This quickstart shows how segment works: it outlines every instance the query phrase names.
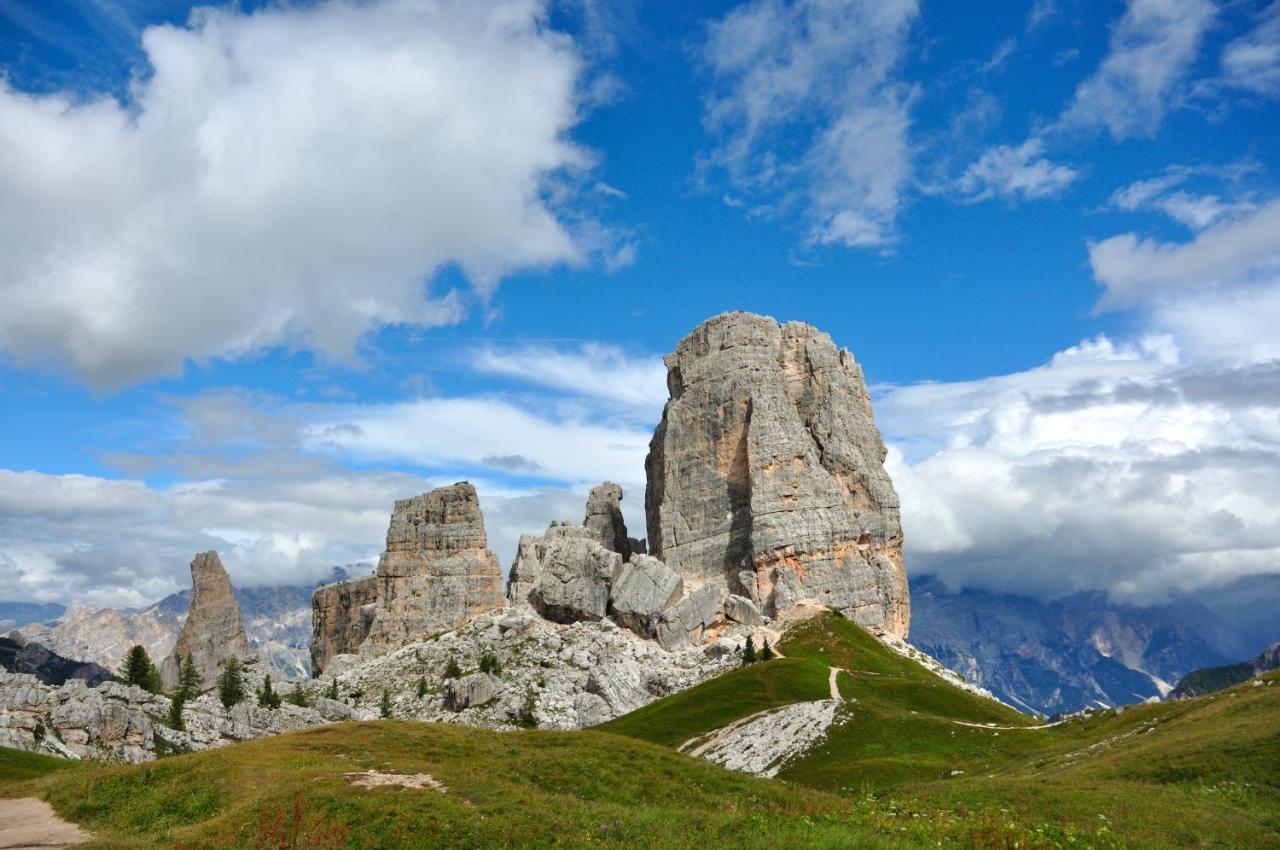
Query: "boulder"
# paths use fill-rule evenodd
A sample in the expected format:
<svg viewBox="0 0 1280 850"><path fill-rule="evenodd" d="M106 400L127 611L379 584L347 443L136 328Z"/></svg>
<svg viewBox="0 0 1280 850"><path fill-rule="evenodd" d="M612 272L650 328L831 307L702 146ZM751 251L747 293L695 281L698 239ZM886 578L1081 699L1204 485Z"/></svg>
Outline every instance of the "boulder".
<svg viewBox="0 0 1280 850"><path fill-rule="evenodd" d="M166 690L177 688L181 663L188 657L192 659L199 674L202 689L213 688L219 673L219 667L228 657L247 658L250 654L239 605L235 597L230 580L215 550L195 555L190 567L193 584L193 594L188 614L171 653L161 665L161 675Z"/></svg>
<svg viewBox="0 0 1280 850"><path fill-rule="evenodd" d="M484 704L494 697L497 691L497 683L488 673L478 672L460 678L448 680L445 690L444 700L447 708L456 713L472 707Z"/></svg>
<svg viewBox="0 0 1280 850"><path fill-rule="evenodd" d="M724 608L724 590L715 583L704 586L685 596L661 615L657 624L656 637L661 646L670 651L678 650L699 641L708 629L723 620Z"/></svg>
<svg viewBox="0 0 1280 850"><path fill-rule="evenodd" d="M729 593L725 600L725 615L728 620L749 626L756 626L763 625L763 617L753 601L744 597Z"/></svg>
<svg viewBox="0 0 1280 850"><path fill-rule="evenodd" d="M775 617L800 604L834 607L860 623L905 638L909 624L909 597L903 562L898 498L883 465L886 450L875 424L863 374L852 355L813 327L745 313L728 313L709 319L684 338L667 358L669 398L646 460L646 510L649 550L696 587L712 582L753 601L762 614Z"/></svg>
<svg viewBox="0 0 1280 850"><path fill-rule="evenodd" d="M602 620L608 612L611 583L622 567L622 556L602 546L591 531L584 526L563 524L551 527L543 537L522 537L511 575L508 594L513 605L526 601L544 618L559 623Z"/></svg>
<svg viewBox="0 0 1280 850"><path fill-rule="evenodd" d="M610 610L615 621L639 635L650 638L656 637L658 620L663 612L677 602L683 594L683 578L658 559L638 553L621 568L610 590Z"/></svg>

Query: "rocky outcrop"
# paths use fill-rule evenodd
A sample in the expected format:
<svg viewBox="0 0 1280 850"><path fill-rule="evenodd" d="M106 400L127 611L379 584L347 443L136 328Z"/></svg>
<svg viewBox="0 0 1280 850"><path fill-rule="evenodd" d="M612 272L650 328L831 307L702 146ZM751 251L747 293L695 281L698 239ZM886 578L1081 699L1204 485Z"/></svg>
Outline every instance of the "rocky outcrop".
<svg viewBox="0 0 1280 850"><path fill-rule="evenodd" d="M632 541L629 537L620 506L623 496L623 489L618 485L607 481L592 488L588 497L583 525L592 532L593 537L606 549L619 553L624 561L632 555Z"/></svg>
<svg viewBox="0 0 1280 850"><path fill-rule="evenodd" d="M363 653L376 654L431 634L451 630L502 604L501 569L495 555L488 550L484 522L475 488L465 481L412 498L396 502L387 535L386 550L380 558L375 578L376 600L368 633L360 648Z"/></svg>
<svg viewBox="0 0 1280 850"><path fill-rule="evenodd" d="M71 758L132 763L146 762L166 753L210 749L231 743L353 718L352 707L314 695L311 708L285 704L277 709L263 708L250 699L225 709L215 697L205 694L183 704L181 730L170 725L171 699L111 680L93 688L80 679L56 687L41 683L33 674L0 673L0 746ZM245 670L250 690L258 686L264 673L251 662Z"/></svg>
<svg viewBox="0 0 1280 850"><path fill-rule="evenodd" d="M36 642L27 641L19 632L15 631L0 639L0 668L12 672L33 674L43 684L60 685L72 679L82 680L94 687L110 678L110 671L98 664L65 658Z"/></svg>
<svg viewBox="0 0 1280 850"><path fill-rule="evenodd" d="M187 658L191 658L200 676L202 688L209 689L216 683L220 665L229 657L246 658L250 655L248 640L243 626L240 607L236 599L228 576L215 550L197 554L191 564L193 591L190 609L172 651L160 667L165 689L173 690L178 684L180 664Z"/></svg>
<svg viewBox="0 0 1280 850"><path fill-rule="evenodd" d="M312 637L310 649L312 674L318 676L337 654L355 654L367 636L373 619L378 587L376 577L372 576L325 585L315 590L312 597Z"/></svg>
<svg viewBox="0 0 1280 850"><path fill-rule="evenodd" d="M883 466L886 451L874 421L864 378L852 355L812 326L734 312L708 320L683 339L667 358L669 398L646 459L648 549L683 577L688 590L714 584L751 600L766 616L776 616L802 604L834 607L859 623L905 637L910 620L897 495Z"/></svg>
<svg viewBox="0 0 1280 850"><path fill-rule="evenodd" d="M344 664L353 663L356 654L366 657L380 654L422 638L459 627L502 604L501 569L494 554L488 550L483 518L475 488L465 481L395 503L386 538L386 547L374 576L322 586L312 595L312 674L318 676L344 655Z"/></svg>
<svg viewBox="0 0 1280 850"><path fill-rule="evenodd" d="M658 623L663 613L683 596L683 579L658 559L646 555L638 554L622 566L610 592L611 615L617 623L644 637L656 638Z"/></svg>
<svg viewBox="0 0 1280 850"><path fill-rule="evenodd" d="M495 680L488 673L478 672L459 678L449 680L445 688L444 703L446 708L456 713L471 707L482 705L494 697L497 689Z"/></svg>

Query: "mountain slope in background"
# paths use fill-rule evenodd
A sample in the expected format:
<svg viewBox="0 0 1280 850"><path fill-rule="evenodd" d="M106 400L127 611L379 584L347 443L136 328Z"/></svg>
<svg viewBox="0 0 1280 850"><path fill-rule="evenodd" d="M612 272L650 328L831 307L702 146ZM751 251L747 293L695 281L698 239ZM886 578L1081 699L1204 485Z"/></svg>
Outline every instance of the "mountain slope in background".
<svg viewBox="0 0 1280 850"><path fill-rule="evenodd" d="M1200 669L1193 671L1183 678L1168 696L1171 700L1199 696L1226 689L1273 670L1280 669L1280 643L1274 643L1254 659L1240 663Z"/></svg>
<svg viewBox="0 0 1280 850"><path fill-rule="evenodd" d="M75 605L64 610L55 605L42 606L23 603L0 603L0 615L33 611L54 616L18 624L17 629L26 640L37 642L62 657L98 664L116 671L131 645L143 644L153 659L162 659L169 653L186 616L192 593L188 588L141 609L91 609ZM310 677L311 599L314 585L235 588L251 648L285 678L306 678ZM328 581L338 581L367 569L358 565L335 568Z"/></svg>
<svg viewBox="0 0 1280 850"><path fill-rule="evenodd" d="M1047 603L1024 597L973 590L952 591L932 575L912 579L912 643L956 672L1023 710L1052 714L1093 705L1126 705L1164 696L1182 676L1194 669L1219 665L1233 657L1222 650L1247 642L1250 638L1207 605L1186 599L1168 605L1145 608L1112 604L1102 593L1084 593Z"/></svg>
<svg viewBox="0 0 1280 850"><path fill-rule="evenodd" d="M70 679L82 679L92 688L107 680L111 672L97 664L65 658L34 642L25 642L16 638L0 636L0 668L9 672L34 674L41 682L51 685L61 685Z"/></svg>

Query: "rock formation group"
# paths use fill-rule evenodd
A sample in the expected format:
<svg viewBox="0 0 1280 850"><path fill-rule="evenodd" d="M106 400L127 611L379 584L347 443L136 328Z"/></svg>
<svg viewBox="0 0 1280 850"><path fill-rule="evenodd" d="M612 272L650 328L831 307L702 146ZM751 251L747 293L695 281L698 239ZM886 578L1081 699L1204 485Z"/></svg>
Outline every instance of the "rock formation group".
<svg viewBox="0 0 1280 850"><path fill-rule="evenodd" d="M377 690L398 715L502 725L533 723L570 728L600 722L724 670L747 638L777 641L780 623L820 608L832 608L895 641L905 639L910 617L898 501L884 466L885 448L874 424L866 383L853 357L811 326L742 313L714 316L690 333L667 358L669 398L645 459L647 541L630 537L621 508L623 489L608 481L590 490L581 524L556 522L542 534L522 536L504 589L501 566L489 546L477 490L465 481L395 503L375 574L320 587L313 595L311 656L313 708L285 707L287 715L224 711L209 696L198 699L185 738L166 733L160 738L193 747L349 716L375 716L368 692ZM46 722L89 746L93 728L122 728L131 761L142 757L157 734L148 724L162 701L107 682L90 697L82 682L47 694L30 681L0 680L0 743L26 742ZM187 620L161 671L167 689L176 686L183 660L191 658L207 690L229 657L253 661L233 591L216 553L206 551L191 563L194 592ZM55 718L98 713L74 728Z"/></svg>

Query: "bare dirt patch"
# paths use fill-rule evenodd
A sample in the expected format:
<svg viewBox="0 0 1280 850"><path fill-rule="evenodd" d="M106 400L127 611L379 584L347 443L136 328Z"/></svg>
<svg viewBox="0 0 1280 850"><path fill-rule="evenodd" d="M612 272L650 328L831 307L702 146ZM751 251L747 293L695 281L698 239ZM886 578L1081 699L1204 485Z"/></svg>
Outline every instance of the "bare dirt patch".
<svg viewBox="0 0 1280 850"><path fill-rule="evenodd" d="M28 850L71 847L88 841L93 837L76 825L59 818L48 804L35 798L0 799L0 850Z"/></svg>
<svg viewBox="0 0 1280 850"><path fill-rule="evenodd" d="M370 770L371 771L348 773L342 775L353 785L366 788L389 787L395 786L416 789L429 788L446 794L448 790L443 784L428 774L403 774L387 773ZM0 845L0 850L4 850L4 845Z"/></svg>

